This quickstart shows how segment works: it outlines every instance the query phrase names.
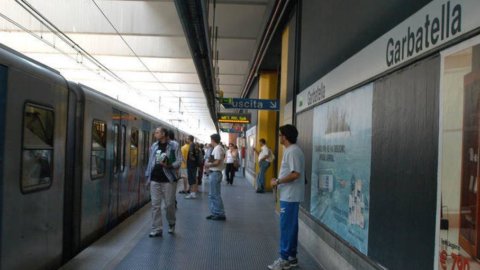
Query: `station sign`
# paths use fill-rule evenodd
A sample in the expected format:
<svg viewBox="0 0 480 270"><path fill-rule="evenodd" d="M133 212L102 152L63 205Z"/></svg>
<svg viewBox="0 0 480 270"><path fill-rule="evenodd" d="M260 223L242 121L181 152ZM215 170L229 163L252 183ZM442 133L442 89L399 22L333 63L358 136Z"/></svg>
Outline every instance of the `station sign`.
<svg viewBox="0 0 480 270"><path fill-rule="evenodd" d="M249 124L251 120L251 114L239 113L218 113L217 115L219 124L220 123L232 123L245 124Z"/></svg>
<svg viewBox="0 0 480 270"><path fill-rule="evenodd" d="M279 110L279 100L273 99L274 100L268 99L253 99L231 98L220 98L220 103L227 109L237 109L260 110Z"/></svg>

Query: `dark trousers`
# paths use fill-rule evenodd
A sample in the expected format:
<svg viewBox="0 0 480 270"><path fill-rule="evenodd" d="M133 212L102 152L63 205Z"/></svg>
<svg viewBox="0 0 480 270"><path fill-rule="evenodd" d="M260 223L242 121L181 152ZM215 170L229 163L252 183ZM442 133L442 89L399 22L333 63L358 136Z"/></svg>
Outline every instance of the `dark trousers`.
<svg viewBox="0 0 480 270"><path fill-rule="evenodd" d="M235 166L234 168L233 163L227 163L226 165L226 169L227 183L232 184L233 184L233 182L235 174Z"/></svg>

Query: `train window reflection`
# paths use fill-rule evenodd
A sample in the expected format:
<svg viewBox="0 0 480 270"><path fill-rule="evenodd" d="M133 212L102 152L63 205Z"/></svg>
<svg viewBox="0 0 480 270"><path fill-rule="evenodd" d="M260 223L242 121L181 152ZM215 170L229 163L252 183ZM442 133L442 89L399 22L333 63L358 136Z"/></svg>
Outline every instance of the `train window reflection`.
<svg viewBox="0 0 480 270"><path fill-rule="evenodd" d="M47 188L51 185L53 168L53 151L54 113L52 109L37 105L27 103L24 108L23 131L22 159L21 191L26 193Z"/></svg>
<svg viewBox="0 0 480 270"><path fill-rule="evenodd" d="M98 120L93 120L92 129L91 155L91 178L95 179L103 177L105 174L106 147L106 122Z"/></svg>
<svg viewBox="0 0 480 270"><path fill-rule="evenodd" d="M133 127L131 131L130 142L130 167L133 168L137 166L138 156L138 145L139 133L138 129L134 128Z"/></svg>

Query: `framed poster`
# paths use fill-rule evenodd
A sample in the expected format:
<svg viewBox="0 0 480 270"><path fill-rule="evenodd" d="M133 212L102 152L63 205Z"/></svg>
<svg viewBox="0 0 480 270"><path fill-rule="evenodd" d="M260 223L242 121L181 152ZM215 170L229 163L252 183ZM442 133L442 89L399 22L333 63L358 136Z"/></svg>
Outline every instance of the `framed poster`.
<svg viewBox="0 0 480 270"><path fill-rule="evenodd" d="M478 183L480 172L479 152L480 148L480 37L472 39L442 52L440 102L439 167L439 219L437 231L438 239L436 262L438 269L480 269L480 197L478 191Z"/></svg>
<svg viewBox="0 0 480 270"><path fill-rule="evenodd" d="M317 107L314 112L313 135L312 181L311 196L311 214L341 237L363 253L367 255L368 242L370 183L371 153L372 121L372 103L373 85L369 84Z"/></svg>

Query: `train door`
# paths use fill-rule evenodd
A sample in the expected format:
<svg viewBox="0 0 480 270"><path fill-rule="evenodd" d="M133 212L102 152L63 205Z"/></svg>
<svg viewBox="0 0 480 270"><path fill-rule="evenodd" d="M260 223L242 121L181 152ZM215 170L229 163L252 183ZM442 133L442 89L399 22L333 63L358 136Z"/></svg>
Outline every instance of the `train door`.
<svg viewBox="0 0 480 270"><path fill-rule="evenodd" d="M118 222L118 218L119 214L118 210L119 198L119 183L122 171L121 167L122 159L122 134L123 130L122 125L122 112L116 109L113 109L112 120L112 128L111 139L113 151L112 163L112 167L110 181L109 190L110 188L109 197L109 228L114 227Z"/></svg>
<svg viewBox="0 0 480 270"><path fill-rule="evenodd" d="M17 68L8 68L0 67L0 87L3 104L0 106L5 113L0 121L4 121L1 126L6 132L2 141L6 157L2 159L3 169L0 198L1 216L1 269L51 269L59 267L62 259L63 231L63 214L67 109L68 90L64 79L59 75L40 69L35 77L31 75L32 70L26 72ZM5 75L7 75L7 84L5 89Z"/></svg>
<svg viewBox="0 0 480 270"><path fill-rule="evenodd" d="M141 164L139 164L140 154L140 141L141 121L137 117L131 116L130 119L130 133L129 139L127 139L129 147L129 168L127 181L128 183L128 209L129 213L133 213L138 207L138 201L139 179L139 172Z"/></svg>
<svg viewBox="0 0 480 270"><path fill-rule="evenodd" d="M120 220L125 218L128 214L129 206L129 193L128 180L129 164L127 163L129 150L127 152L127 142L129 142L130 133L130 124L128 120L130 116L124 112L120 112L119 141L119 147L118 151L119 157L119 164L118 168L117 177L116 177L118 185L117 202L118 216Z"/></svg>
<svg viewBox="0 0 480 270"><path fill-rule="evenodd" d="M83 146L81 196L81 207L80 234L82 246L86 246L92 242L105 232L108 223L109 181L109 173L107 163L108 158L107 143L108 130L111 123L111 110L107 108L102 100L98 99L96 95L86 92L85 98L85 102L83 138Z"/></svg>
<svg viewBox="0 0 480 270"><path fill-rule="evenodd" d="M142 147L140 171L139 183L140 183L138 191L138 202L139 206L140 206L147 202L149 198L149 190L146 184L147 180L145 176L145 172L148 166L150 142L150 138L151 122L144 120L142 120L142 134L140 144Z"/></svg>

